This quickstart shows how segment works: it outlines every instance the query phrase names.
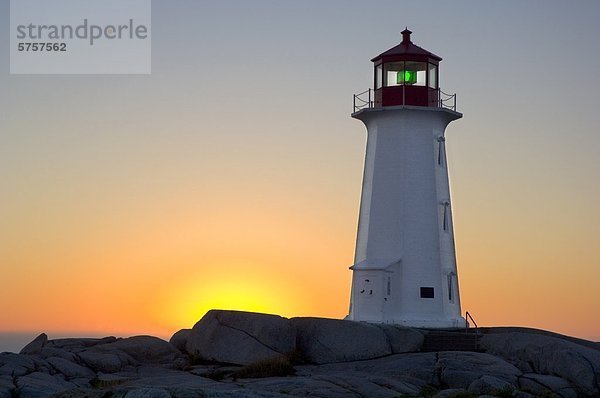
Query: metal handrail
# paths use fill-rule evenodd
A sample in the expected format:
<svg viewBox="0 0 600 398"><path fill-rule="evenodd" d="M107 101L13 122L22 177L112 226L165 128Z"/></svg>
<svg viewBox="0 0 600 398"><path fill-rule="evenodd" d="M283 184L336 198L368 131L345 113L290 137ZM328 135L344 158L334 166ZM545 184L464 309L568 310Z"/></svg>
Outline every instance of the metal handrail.
<svg viewBox="0 0 600 398"><path fill-rule="evenodd" d="M456 93L452 94L448 94L444 92L440 89L438 89L439 95L439 107L446 108L451 110L456 111ZM445 98L441 97L445 95ZM445 104L447 103L452 103L450 104Z"/></svg>
<svg viewBox="0 0 600 398"><path fill-rule="evenodd" d="M465 329L465 333L468 333L469 325L469 319L472 321L475 326L475 330L477 334L478 332L478 326L476 322L472 316L468 311L466 311L465 318L466 322Z"/></svg>
<svg viewBox="0 0 600 398"><path fill-rule="evenodd" d="M374 107L374 97L371 93L376 91L370 88L366 90L353 96L353 104L354 112L358 112L362 109ZM437 88L438 95L437 106L441 108L449 109L456 112L457 106L457 94L448 94ZM405 86L403 86L403 92L402 96L404 105L405 94L404 93Z"/></svg>
<svg viewBox="0 0 600 398"><path fill-rule="evenodd" d="M369 89L358 94L354 94L354 99L353 103L354 107L354 112L356 112L364 108L372 108L373 106L373 102L371 98L371 93L372 89L370 87ZM366 94L369 96L366 100L361 97L365 95ZM357 104L357 99L359 102L358 106Z"/></svg>

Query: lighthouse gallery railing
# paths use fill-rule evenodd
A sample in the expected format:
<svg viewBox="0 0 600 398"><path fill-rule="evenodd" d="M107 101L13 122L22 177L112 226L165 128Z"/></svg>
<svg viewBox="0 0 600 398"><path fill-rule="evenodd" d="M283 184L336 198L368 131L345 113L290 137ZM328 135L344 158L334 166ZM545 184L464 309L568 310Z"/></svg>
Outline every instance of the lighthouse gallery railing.
<svg viewBox="0 0 600 398"><path fill-rule="evenodd" d="M360 93L354 95L353 102L353 106L354 112L367 108L374 108L374 92L376 91L370 88L369 89ZM440 89L437 89L438 95L437 106L443 108L449 109L456 112L456 94L448 94L444 92Z"/></svg>

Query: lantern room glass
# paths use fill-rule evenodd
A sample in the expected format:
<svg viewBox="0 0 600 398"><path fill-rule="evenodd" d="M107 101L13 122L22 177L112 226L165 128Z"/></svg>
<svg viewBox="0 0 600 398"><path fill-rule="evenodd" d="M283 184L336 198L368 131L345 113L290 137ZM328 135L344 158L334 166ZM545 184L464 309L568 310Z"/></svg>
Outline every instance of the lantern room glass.
<svg viewBox="0 0 600 398"><path fill-rule="evenodd" d="M378 89L382 87L383 85L383 66L384 65L380 64L376 66L376 74L375 79L376 83L375 88Z"/></svg>
<svg viewBox="0 0 600 398"><path fill-rule="evenodd" d="M405 85L426 86L427 68L427 63L423 62L409 61L402 61L398 62L384 63L383 80L383 86L389 87L392 86Z"/></svg>
<svg viewBox="0 0 600 398"><path fill-rule="evenodd" d="M428 86L431 88L436 89L438 88L437 81L437 65L431 64L431 62L428 66Z"/></svg>

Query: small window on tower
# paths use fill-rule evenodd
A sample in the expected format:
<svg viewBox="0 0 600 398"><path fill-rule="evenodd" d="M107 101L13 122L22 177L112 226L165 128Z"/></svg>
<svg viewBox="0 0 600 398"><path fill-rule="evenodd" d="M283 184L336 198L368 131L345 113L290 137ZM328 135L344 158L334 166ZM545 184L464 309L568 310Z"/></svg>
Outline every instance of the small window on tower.
<svg viewBox="0 0 600 398"><path fill-rule="evenodd" d="M423 298L434 298L434 288L432 287L421 287L420 290L420 297Z"/></svg>
<svg viewBox="0 0 600 398"><path fill-rule="evenodd" d="M450 216L449 209L450 203L447 201L440 203L443 207L443 213L442 226L444 231L448 232L450 227L449 224L450 220Z"/></svg>
<svg viewBox="0 0 600 398"><path fill-rule="evenodd" d="M382 87L383 85L383 68L382 64L378 64L376 68L376 84L375 88L378 89Z"/></svg>

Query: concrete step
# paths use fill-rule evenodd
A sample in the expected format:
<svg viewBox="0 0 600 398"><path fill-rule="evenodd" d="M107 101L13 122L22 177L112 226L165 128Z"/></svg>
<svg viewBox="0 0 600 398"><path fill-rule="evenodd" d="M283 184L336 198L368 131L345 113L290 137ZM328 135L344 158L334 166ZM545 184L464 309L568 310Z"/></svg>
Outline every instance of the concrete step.
<svg viewBox="0 0 600 398"><path fill-rule="evenodd" d="M427 331L425 337L423 345L421 349L422 352L455 351L473 351L480 352L482 351L479 346L479 335L471 332L468 333L455 331Z"/></svg>

